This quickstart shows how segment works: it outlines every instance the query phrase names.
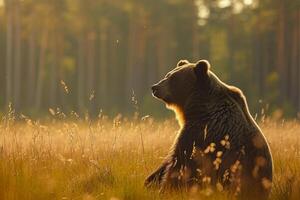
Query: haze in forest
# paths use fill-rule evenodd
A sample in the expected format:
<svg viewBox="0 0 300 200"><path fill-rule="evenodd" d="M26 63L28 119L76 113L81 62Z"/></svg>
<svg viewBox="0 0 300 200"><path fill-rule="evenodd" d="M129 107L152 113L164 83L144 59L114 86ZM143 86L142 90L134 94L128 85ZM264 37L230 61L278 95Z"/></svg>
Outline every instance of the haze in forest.
<svg viewBox="0 0 300 200"><path fill-rule="evenodd" d="M50 110L55 112L59 110L68 113L75 112L82 116L88 113L93 116L103 113L114 115L118 113L129 114L137 111L144 115L165 116L167 112L163 105L151 96L150 86L163 77L165 73L172 69L180 59L186 59L193 63L205 58L210 61L213 71L225 82L241 88L246 95L252 114L266 113L278 116L299 117L300 107L300 0L193 0L159 0L155 1L143 0L43 0L0 0L0 94L0 113L6 112L10 104L16 112L32 116L42 116Z"/></svg>

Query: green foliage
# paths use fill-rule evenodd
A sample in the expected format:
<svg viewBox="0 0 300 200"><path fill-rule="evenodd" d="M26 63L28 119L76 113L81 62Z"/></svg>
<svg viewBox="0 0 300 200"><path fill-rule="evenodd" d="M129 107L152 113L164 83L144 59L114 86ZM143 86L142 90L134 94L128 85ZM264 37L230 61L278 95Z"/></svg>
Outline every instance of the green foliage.
<svg viewBox="0 0 300 200"><path fill-rule="evenodd" d="M151 1L145 0L116 0L112 1L74 0L17 0L10 4L6 1L0 8L0 26L5 28L0 29L0 68L3 72L0 76L0 106L4 111L10 100L18 112L35 113L46 113L49 107L59 107L65 110L73 109L83 114L86 110L96 116L100 108L109 113L130 113L132 109L130 98L132 90L136 91L137 98L142 100L140 112L162 116L166 113L161 105L150 96L149 86L161 78L165 73L173 68L179 59L187 59L192 62L202 59L207 59L212 63L212 68L223 81L241 88L247 96L251 110L257 112L259 98L271 105L273 111L278 107L285 111L292 110L296 113L300 110L299 79L300 75L299 48L296 44L300 40L299 27L299 7L297 1L284 1L258 0L248 1L168 0ZM71 94L65 94L61 84L61 79L67 84ZM22 82L16 81L16 73L22 74ZM19 36L15 32L18 23L22 28ZM7 78L9 69L12 69L12 76ZM16 47L18 39L21 39L21 45ZM89 100L91 93L95 94L93 100ZM16 49L20 50L20 56L16 56ZM15 13L19 13L19 21ZM13 27L9 33L9 25ZM8 54L11 47L12 55ZM22 64L18 67L17 61Z"/></svg>

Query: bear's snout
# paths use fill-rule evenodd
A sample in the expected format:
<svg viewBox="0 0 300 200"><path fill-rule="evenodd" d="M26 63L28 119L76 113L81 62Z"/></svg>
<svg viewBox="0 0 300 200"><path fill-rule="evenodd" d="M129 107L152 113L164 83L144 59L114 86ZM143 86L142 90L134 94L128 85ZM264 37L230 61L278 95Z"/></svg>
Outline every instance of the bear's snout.
<svg viewBox="0 0 300 200"><path fill-rule="evenodd" d="M159 91L159 85L157 84L155 84L151 86L153 96L159 98L160 98Z"/></svg>
<svg viewBox="0 0 300 200"><path fill-rule="evenodd" d="M168 86L168 82L164 79L159 82L153 85L152 84L151 90L152 88L152 94L155 98L165 101L165 102L168 101L168 96L170 96L170 94Z"/></svg>
<svg viewBox="0 0 300 200"><path fill-rule="evenodd" d="M161 100L166 103L170 103L172 98L172 97L169 85L170 83L168 79L166 78L163 79L157 83L153 85L152 84L151 90L152 88L152 93L153 97L157 98L157 99Z"/></svg>

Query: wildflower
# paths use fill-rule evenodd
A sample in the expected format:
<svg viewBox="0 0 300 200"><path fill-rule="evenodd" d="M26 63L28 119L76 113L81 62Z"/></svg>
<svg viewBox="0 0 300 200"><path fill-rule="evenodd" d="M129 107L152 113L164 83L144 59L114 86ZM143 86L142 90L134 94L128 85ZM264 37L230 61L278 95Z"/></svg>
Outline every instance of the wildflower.
<svg viewBox="0 0 300 200"><path fill-rule="evenodd" d="M201 194L202 193L206 196L211 196L213 194L213 190L209 187L207 188L203 190L202 190Z"/></svg>
<svg viewBox="0 0 300 200"><path fill-rule="evenodd" d="M266 165L266 159L264 157L260 156L256 158L256 165L260 166L261 167L265 165Z"/></svg>
<svg viewBox="0 0 300 200"><path fill-rule="evenodd" d="M232 173L238 172L237 171L239 168L240 162L238 159L231 167L230 169Z"/></svg>
<svg viewBox="0 0 300 200"><path fill-rule="evenodd" d="M222 146L223 146L227 149L229 149L230 148L229 135L225 135L224 139L222 140L220 141L222 142L220 142Z"/></svg>
<svg viewBox="0 0 300 200"><path fill-rule="evenodd" d="M222 192L224 190L223 186L219 181L216 185L217 190L220 192Z"/></svg>
<svg viewBox="0 0 300 200"><path fill-rule="evenodd" d="M55 116L56 113L55 112L52 108L49 108L49 111L51 115Z"/></svg>
<svg viewBox="0 0 300 200"><path fill-rule="evenodd" d="M202 170L198 168L195 170L198 172L199 176L202 176Z"/></svg>
<svg viewBox="0 0 300 200"><path fill-rule="evenodd" d="M62 79L60 82L63 88L67 95L68 93L69 95L69 90L66 84Z"/></svg>
<svg viewBox="0 0 300 200"><path fill-rule="evenodd" d="M229 181L229 176L230 174L228 169L226 169L223 175L223 182L227 181L228 179Z"/></svg>
<svg viewBox="0 0 300 200"><path fill-rule="evenodd" d="M210 184L211 182L211 177L207 176L204 176L202 180L203 184L204 183Z"/></svg>
<svg viewBox="0 0 300 200"><path fill-rule="evenodd" d="M223 154L223 152L222 151L218 151L216 155L219 159Z"/></svg>
<svg viewBox="0 0 300 200"><path fill-rule="evenodd" d="M270 189L272 185L272 183L269 179L265 178L262 178L262 184L265 189Z"/></svg>
<svg viewBox="0 0 300 200"><path fill-rule="evenodd" d="M218 170L220 165L222 161L220 158L216 158L213 162L213 166L214 165L216 170Z"/></svg>
<svg viewBox="0 0 300 200"><path fill-rule="evenodd" d="M204 151L205 154L206 152L206 154L210 152L211 153L215 151L215 148L216 144L215 143L211 143Z"/></svg>
<svg viewBox="0 0 300 200"><path fill-rule="evenodd" d="M146 115L142 117L141 120L144 121L150 117L150 115Z"/></svg>
<svg viewBox="0 0 300 200"><path fill-rule="evenodd" d="M89 101L93 100L95 96L95 91L93 90L89 97Z"/></svg>

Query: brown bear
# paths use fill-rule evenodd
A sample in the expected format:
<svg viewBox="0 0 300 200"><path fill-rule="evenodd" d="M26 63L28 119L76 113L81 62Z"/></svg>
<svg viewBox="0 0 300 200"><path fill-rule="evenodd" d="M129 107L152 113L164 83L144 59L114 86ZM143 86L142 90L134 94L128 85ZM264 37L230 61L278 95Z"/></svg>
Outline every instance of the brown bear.
<svg viewBox="0 0 300 200"><path fill-rule="evenodd" d="M212 189L219 189L228 191L228 194L236 195L242 199L267 199L271 190L273 169L272 158L269 146L262 132L254 120L249 112L246 100L240 89L228 85L224 83L211 71L209 62L205 60L201 60L196 63L191 63L186 60L181 60L173 70L166 74L164 78L156 84L152 86L153 96L166 103L167 107L174 111L179 122L181 128L168 156L157 170L152 173L145 181L145 186L158 186L161 190L185 188L185 189L210 187Z"/></svg>

